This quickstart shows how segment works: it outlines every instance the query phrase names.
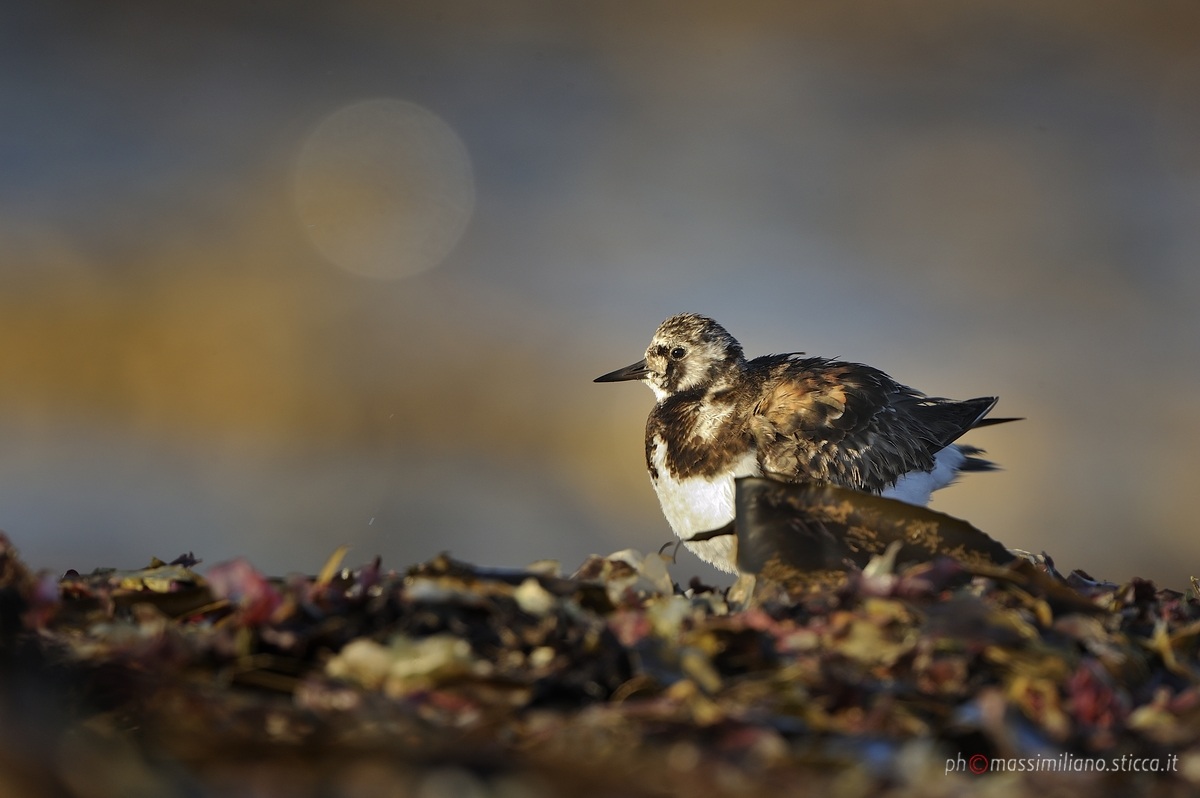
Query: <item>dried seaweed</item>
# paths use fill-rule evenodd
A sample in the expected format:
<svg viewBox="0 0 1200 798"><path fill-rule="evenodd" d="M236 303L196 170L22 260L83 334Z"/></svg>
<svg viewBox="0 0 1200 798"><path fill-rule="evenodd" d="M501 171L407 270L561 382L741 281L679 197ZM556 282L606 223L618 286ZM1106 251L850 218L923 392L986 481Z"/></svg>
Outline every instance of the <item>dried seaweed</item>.
<svg viewBox="0 0 1200 798"><path fill-rule="evenodd" d="M242 559L199 570L192 556L131 571L104 570L57 579L28 571L4 539L0 543L0 625L2 658L0 788L27 795L582 795L776 795L801 786L846 795L1022 794L1029 791L1185 795L1200 787L1200 606L1194 589L1182 594L1136 579L1120 585L1059 573L1049 558L1022 558L1006 565L966 564L946 557L900 566L885 553L846 571L838 584L798 594L773 586L768 576L730 591L673 583L663 557L629 552L591 558L568 578L543 564L520 571L481 568L443 556L397 573L378 562L346 568L339 550L317 577L269 578ZM1109 772L970 772L982 758L1035 764L1103 757ZM1138 760L1168 773L1114 772L1117 763Z"/></svg>

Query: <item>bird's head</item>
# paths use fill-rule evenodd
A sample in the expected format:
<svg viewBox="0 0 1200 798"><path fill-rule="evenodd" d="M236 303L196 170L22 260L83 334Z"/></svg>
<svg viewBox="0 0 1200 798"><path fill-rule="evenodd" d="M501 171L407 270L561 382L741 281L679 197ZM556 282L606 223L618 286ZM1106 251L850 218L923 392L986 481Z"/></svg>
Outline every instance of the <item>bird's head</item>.
<svg viewBox="0 0 1200 798"><path fill-rule="evenodd" d="M722 326L710 318L696 314L679 314L666 319L656 331L642 361L595 378L595 382L609 382L639 380L645 381L660 401L687 390L718 390L731 386L745 364L741 346Z"/></svg>

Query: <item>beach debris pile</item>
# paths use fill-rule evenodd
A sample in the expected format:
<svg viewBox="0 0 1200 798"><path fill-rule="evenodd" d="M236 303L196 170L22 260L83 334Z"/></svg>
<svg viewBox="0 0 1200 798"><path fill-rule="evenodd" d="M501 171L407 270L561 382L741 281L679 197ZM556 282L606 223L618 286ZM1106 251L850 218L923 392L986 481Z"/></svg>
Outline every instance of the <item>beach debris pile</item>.
<svg viewBox="0 0 1200 798"><path fill-rule="evenodd" d="M1195 582L1183 593L1136 579L1120 584L1059 572L1048 556L1020 558L1005 566L967 565L947 557L898 568L884 553L826 589L801 594L764 578L740 580L730 589L674 582L665 557L628 551L589 559L568 577L548 561L522 569L487 569L442 556L397 572L375 561L349 568L340 549L317 575L271 578L240 558L205 568L191 555L143 568L60 575L31 571L5 538L0 541L0 735L0 786L41 795L104 796L133 782L158 795L217 795L234 784L281 784L291 791L238 794L361 795L379 782L394 785L394 794L453 795L776 795L798 781L843 795L1021 794L1032 789L1187 795L1200 788L1200 603Z"/></svg>

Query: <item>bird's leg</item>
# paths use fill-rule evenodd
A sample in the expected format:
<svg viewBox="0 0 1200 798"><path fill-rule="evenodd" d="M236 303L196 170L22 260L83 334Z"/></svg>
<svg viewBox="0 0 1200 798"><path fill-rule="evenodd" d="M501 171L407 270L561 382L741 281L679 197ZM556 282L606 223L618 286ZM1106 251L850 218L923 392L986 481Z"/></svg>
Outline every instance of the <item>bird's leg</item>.
<svg viewBox="0 0 1200 798"><path fill-rule="evenodd" d="M658 553L661 557L668 548L673 546L671 551L670 560L673 564L677 562L677 552L683 541L677 538L677 540L665 542L658 551Z"/></svg>

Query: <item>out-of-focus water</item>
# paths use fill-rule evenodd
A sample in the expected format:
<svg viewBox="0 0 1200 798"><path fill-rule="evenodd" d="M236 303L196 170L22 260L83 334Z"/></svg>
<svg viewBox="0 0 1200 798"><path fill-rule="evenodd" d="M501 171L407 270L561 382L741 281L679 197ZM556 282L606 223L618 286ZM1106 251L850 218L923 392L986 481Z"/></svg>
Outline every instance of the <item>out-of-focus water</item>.
<svg viewBox="0 0 1200 798"><path fill-rule="evenodd" d="M573 566L590 551L657 547L669 537L642 467L642 425L652 397L640 386L591 385L591 377L636 360L661 318L688 309L720 319L752 354L796 349L870 362L932 395L1001 395L999 413L1028 419L972 435L1006 470L968 478L934 501L1008 543L1117 580L1140 574L1180 588L1200 560L1189 495L1196 468L1200 270L1200 61L1183 32L1200 22L1194 9L1019 3L925 5L921 14L864 3L667 4L654 13L536 3L502 9L486 3L306 6L19 3L0 55L0 477L0 523L35 567L133 566L190 550L210 562L245 553L267 571L315 570L338 544L399 567L446 549L466 560L511 565L549 556ZM708 572L684 553L675 576Z"/></svg>

